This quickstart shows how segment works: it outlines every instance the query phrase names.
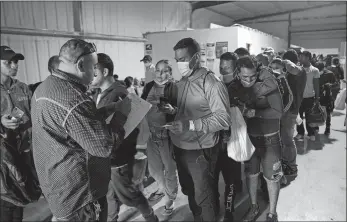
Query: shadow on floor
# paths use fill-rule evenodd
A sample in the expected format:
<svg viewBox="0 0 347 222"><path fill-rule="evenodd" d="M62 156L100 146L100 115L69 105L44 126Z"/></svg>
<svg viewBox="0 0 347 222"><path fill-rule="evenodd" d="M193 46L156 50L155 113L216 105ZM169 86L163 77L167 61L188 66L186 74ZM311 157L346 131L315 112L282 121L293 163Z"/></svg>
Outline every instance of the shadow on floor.
<svg viewBox="0 0 347 222"><path fill-rule="evenodd" d="M345 115L346 114L341 112L335 111L332 113L332 117Z"/></svg>
<svg viewBox="0 0 347 222"><path fill-rule="evenodd" d="M338 140L330 137L325 135L326 134L317 134L316 137L316 141L310 141L306 136L304 141L299 141L295 140L297 148L297 153L300 155L304 155L308 153L309 151L314 150L319 151L317 150L322 150L326 143L327 144L332 144Z"/></svg>

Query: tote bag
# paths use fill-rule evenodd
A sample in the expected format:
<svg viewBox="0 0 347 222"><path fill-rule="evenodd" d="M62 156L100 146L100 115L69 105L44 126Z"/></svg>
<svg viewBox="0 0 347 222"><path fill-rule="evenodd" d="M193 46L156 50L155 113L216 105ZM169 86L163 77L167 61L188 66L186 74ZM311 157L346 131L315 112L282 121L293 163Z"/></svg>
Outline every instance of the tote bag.
<svg viewBox="0 0 347 222"><path fill-rule="evenodd" d="M335 102L335 109L338 110L344 110L345 108L346 92L346 88L344 88L338 95Z"/></svg>
<svg viewBox="0 0 347 222"><path fill-rule="evenodd" d="M238 107L231 107L231 116L232 120L231 133L230 138L227 144L227 148L228 156L238 162L248 161L252 156L255 150L255 148L249 138L247 131L247 127L243 117Z"/></svg>

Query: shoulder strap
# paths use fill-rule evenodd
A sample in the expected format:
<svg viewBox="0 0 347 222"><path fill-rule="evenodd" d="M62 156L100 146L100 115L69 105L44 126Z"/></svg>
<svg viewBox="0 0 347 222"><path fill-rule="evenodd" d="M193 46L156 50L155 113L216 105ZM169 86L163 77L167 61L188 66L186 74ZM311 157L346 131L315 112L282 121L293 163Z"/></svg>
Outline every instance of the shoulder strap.
<svg viewBox="0 0 347 222"><path fill-rule="evenodd" d="M156 82L152 81L148 83L144 86L143 94L142 92L141 98L145 100L146 100L150 91L154 85L154 83Z"/></svg>

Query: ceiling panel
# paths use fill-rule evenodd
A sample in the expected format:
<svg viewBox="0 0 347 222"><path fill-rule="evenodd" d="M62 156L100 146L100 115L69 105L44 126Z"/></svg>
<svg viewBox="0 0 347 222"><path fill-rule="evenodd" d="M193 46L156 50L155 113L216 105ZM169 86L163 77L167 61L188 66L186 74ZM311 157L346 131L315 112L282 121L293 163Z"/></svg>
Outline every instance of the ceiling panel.
<svg viewBox="0 0 347 222"><path fill-rule="evenodd" d="M225 3L227 4L218 5L207 8L219 13L223 15L229 16L231 18L235 19L240 19L248 17L251 17L255 15L254 13L248 11L243 9L232 3Z"/></svg>
<svg viewBox="0 0 347 222"><path fill-rule="evenodd" d="M278 12L279 10L275 5L270 2L258 2L252 1L254 2L235 2L234 4L248 11L257 15L265 14Z"/></svg>

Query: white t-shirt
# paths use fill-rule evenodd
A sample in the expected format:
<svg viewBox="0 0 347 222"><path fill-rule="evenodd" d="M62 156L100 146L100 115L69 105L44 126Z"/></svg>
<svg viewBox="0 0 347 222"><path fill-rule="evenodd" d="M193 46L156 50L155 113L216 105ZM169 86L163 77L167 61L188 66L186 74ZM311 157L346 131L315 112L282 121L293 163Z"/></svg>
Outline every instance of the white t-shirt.
<svg viewBox="0 0 347 222"><path fill-rule="evenodd" d="M320 78L320 74L318 69L311 65L307 68L304 67L305 70L307 75L306 85L305 88L303 98L310 98L315 96L314 86L313 81L313 79L318 78Z"/></svg>

